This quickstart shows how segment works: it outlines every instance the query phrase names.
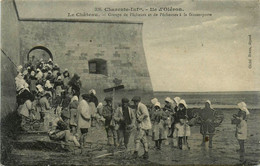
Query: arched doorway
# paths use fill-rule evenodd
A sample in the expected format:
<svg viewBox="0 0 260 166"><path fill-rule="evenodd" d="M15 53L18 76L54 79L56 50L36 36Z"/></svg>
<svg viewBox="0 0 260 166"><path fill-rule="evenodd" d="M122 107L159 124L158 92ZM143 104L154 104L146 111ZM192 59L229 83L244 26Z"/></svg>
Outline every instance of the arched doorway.
<svg viewBox="0 0 260 166"><path fill-rule="evenodd" d="M33 64L34 64L40 61L40 59L44 59L42 60L47 61L50 59L54 60L53 59L53 58L52 54L49 49L43 46L38 46L34 47L28 52L27 57L27 61L29 61Z"/></svg>

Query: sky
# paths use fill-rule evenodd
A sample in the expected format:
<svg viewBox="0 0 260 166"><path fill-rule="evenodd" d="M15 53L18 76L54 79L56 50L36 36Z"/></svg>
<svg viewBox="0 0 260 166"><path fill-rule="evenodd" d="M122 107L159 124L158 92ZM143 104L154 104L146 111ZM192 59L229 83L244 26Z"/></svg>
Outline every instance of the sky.
<svg viewBox="0 0 260 166"><path fill-rule="evenodd" d="M119 14L123 12L109 12L101 11L99 17L72 17L75 18L101 20L136 21L143 22L143 43L148 67L154 91L198 92L205 91L260 91L260 34L259 1L198 1L194 0L182 1L120 1L116 0L104 1L100 0L92 1L71 1L59 0L53 1L47 0L16 0L17 5L19 12L20 18L68 18L68 13L94 13L94 8L97 7L103 9L107 7L114 8L123 7L143 8L145 11L133 12L141 14L162 13L158 11L154 12L148 12L151 7L155 8L164 7L182 8L185 11L166 13L183 13L178 17L174 16L162 17L155 16L131 17L116 17L107 16L108 13ZM204 17L196 16L183 16L184 13L211 14L213 15ZM247 57L251 46L251 58ZM251 59L252 67L249 69L249 59ZM251 37L251 45L249 45L249 34Z"/></svg>

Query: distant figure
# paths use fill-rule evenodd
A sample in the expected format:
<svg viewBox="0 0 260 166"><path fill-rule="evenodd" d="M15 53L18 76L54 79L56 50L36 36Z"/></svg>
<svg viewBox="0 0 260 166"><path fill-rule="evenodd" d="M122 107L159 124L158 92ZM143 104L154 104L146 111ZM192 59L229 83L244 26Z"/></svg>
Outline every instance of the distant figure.
<svg viewBox="0 0 260 166"><path fill-rule="evenodd" d="M238 103L239 110L237 114L236 114L232 116L238 120L236 126L236 131L235 135L238 140L238 141L240 148L238 151L244 153L245 149L244 148L244 142L247 138L247 116L250 114L247 108L247 106L245 102L242 102Z"/></svg>
<svg viewBox="0 0 260 166"><path fill-rule="evenodd" d="M137 130L135 138L135 143L136 145L134 153L134 157L137 158L140 145L140 143L142 143L144 148L144 153L143 157L144 159L148 159L149 158L148 151L149 147L148 146L148 141L147 136L149 133L149 131L152 127L148 110L146 106L142 103L141 104L141 99L139 96L135 96L132 100L136 109L136 110Z"/></svg>
<svg viewBox="0 0 260 166"><path fill-rule="evenodd" d="M216 118L215 115L215 110L211 108L211 103L208 99L205 103L205 108L202 109L199 113L198 117L198 121L199 121L201 125L200 126L200 133L201 133L203 137L202 138L202 144L200 145L204 146L205 144L206 139L206 135L209 135L209 148L212 148L212 140L215 133L215 122L214 122Z"/></svg>

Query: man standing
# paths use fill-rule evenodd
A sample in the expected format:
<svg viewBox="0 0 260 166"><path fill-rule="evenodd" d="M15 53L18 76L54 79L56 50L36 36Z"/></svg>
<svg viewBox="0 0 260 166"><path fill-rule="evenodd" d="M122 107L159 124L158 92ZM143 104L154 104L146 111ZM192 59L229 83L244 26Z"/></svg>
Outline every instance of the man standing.
<svg viewBox="0 0 260 166"><path fill-rule="evenodd" d="M129 99L125 98L123 98L122 101L122 106L117 108L117 109L114 116L115 121L119 124L118 137L119 135L119 141L120 145L123 141L122 141L124 138L124 145L127 150L128 147L129 139L133 130L135 126L135 114L133 109L129 108Z"/></svg>
<svg viewBox="0 0 260 166"><path fill-rule="evenodd" d="M90 95L88 94L83 94L82 97L82 99L79 104L78 109L78 129L80 129L81 134L82 134L80 138L81 147L83 148L86 141L86 137L91 124L91 114L88 102L89 102L90 98Z"/></svg>
<svg viewBox="0 0 260 166"><path fill-rule="evenodd" d="M117 131L116 131L117 129L115 121L113 117L114 113L114 111L112 107L112 99L113 101L112 97L105 97L106 104L103 108L102 116L105 118L105 127L107 134L108 141L107 143L108 145L112 145L112 136L114 141L114 146L116 147L118 146L117 139Z"/></svg>
<svg viewBox="0 0 260 166"><path fill-rule="evenodd" d="M132 100L133 101L136 108L136 114L137 126L137 130L135 138L135 142L136 146L134 154L134 157L138 158L138 151L140 146L140 142L143 144L144 148L144 153L143 157L144 159L148 159L149 158L148 151L148 142L147 138L148 132L151 128L152 127L148 110L146 106L142 103L141 104L141 99L139 96L135 96Z"/></svg>

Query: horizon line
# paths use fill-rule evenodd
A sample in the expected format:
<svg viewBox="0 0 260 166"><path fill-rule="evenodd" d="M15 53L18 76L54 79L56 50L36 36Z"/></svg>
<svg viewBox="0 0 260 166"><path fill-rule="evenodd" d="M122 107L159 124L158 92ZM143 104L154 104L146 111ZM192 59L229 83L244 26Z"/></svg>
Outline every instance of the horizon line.
<svg viewBox="0 0 260 166"><path fill-rule="evenodd" d="M240 90L236 91L167 91L161 90L163 91L157 90L153 90L153 92L161 92L176 93L205 93L220 92L260 92L260 90L246 90L248 91L244 90L238 91Z"/></svg>

